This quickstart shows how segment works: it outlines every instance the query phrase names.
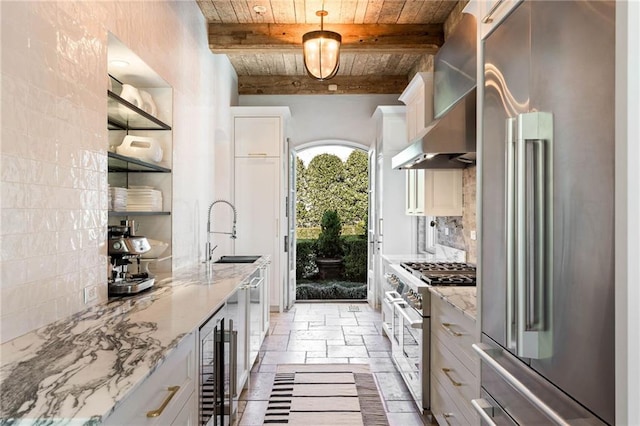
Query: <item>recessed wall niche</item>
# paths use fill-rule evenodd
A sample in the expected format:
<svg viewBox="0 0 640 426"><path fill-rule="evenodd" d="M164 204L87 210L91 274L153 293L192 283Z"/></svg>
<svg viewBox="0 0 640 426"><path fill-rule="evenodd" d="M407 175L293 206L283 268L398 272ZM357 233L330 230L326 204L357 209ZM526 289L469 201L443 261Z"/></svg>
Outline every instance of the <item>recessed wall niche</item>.
<svg viewBox="0 0 640 426"><path fill-rule="evenodd" d="M109 187L108 226L119 225L124 220L134 220L136 234L148 237L153 247L168 243L167 248L152 259L142 259L140 266L154 274L171 273L172 265L172 148L173 88L136 54L112 34L108 35L108 89L107 93L108 111L108 179ZM133 265L134 272L138 265Z"/></svg>

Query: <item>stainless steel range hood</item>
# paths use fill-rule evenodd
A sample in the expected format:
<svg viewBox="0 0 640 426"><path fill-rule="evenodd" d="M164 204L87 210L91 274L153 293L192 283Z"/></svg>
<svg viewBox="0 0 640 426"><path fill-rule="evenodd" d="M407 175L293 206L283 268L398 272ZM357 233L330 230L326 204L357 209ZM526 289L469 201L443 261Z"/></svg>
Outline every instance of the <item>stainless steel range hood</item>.
<svg viewBox="0 0 640 426"><path fill-rule="evenodd" d="M463 168L475 163L476 137L476 22L474 15L464 14L454 33L450 36L436 56L434 62L435 71L434 86L434 111L436 119L413 140L410 145L392 158L392 168L397 169L420 168Z"/></svg>
<svg viewBox="0 0 640 426"><path fill-rule="evenodd" d="M418 168L463 168L475 162L476 140L476 89L474 88L440 119L435 121L420 134L414 142L392 158L392 169Z"/></svg>

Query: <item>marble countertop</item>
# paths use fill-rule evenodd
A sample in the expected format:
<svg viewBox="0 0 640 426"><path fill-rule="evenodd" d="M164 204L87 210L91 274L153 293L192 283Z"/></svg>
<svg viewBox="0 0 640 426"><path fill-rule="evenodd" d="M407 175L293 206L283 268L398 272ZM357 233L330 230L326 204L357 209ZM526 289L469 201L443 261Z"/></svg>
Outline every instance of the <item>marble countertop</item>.
<svg viewBox="0 0 640 426"><path fill-rule="evenodd" d="M423 253L401 254L383 254L381 255L384 260L390 263L395 264L403 262L433 262L437 261L444 262L466 262L466 254L464 251L441 245L435 245L435 253Z"/></svg>
<svg viewBox="0 0 640 426"><path fill-rule="evenodd" d="M442 299L474 321L476 320L477 310L476 287L448 286L428 286L430 292L434 295Z"/></svg>
<svg viewBox="0 0 640 426"><path fill-rule="evenodd" d="M98 424L161 364L182 339L205 322L254 271L269 261L268 257L263 257L253 264L222 264L200 265L177 271L170 277L157 281L153 289L135 296L113 299L0 345L0 424L26 424L87 425Z"/></svg>

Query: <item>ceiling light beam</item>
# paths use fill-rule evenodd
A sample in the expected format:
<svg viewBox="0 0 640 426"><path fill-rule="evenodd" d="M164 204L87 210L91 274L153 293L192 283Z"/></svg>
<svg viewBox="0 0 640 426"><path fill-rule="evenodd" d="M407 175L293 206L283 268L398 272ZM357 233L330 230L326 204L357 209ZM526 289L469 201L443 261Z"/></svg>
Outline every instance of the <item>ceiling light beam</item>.
<svg viewBox="0 0 640 426"><path fill-rule="evenodd" d="M238 91L240 95L254 95L259 94L272 95L276 94L281 95L294 94L298 95L309 94L400 94L406 87L408 83L407 75L380 75L348 76L338 75L329 80L322 81L311 79L304 75L293 76L289 75L239 75L238 80Z"/></svg>
<svg viewBox="0 0 640 426"><path fill-rule="evenodd" d="M340 33L342 37L341 51L346 52L379 53L394 53L399 54L408 53L435 54L444 42L443 24L332 24L326 29ZM302 50L300 41L305 33L318 29L316 24L231 24L209 23L208 28L210 49L215 53L289 53Z"/></svg>

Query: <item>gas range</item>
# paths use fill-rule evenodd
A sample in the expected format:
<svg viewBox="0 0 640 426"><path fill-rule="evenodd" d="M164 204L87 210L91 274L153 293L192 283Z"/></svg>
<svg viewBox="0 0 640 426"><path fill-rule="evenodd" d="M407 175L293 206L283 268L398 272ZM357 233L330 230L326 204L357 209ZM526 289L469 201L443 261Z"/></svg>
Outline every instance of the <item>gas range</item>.
<svg viewBox="0 0 640 426"><path fill-rule="evenodd" d="M427 284L434 286L476 286L476 267L472 264L461 262L404 262L400 264L404 269Z"/></svg>

